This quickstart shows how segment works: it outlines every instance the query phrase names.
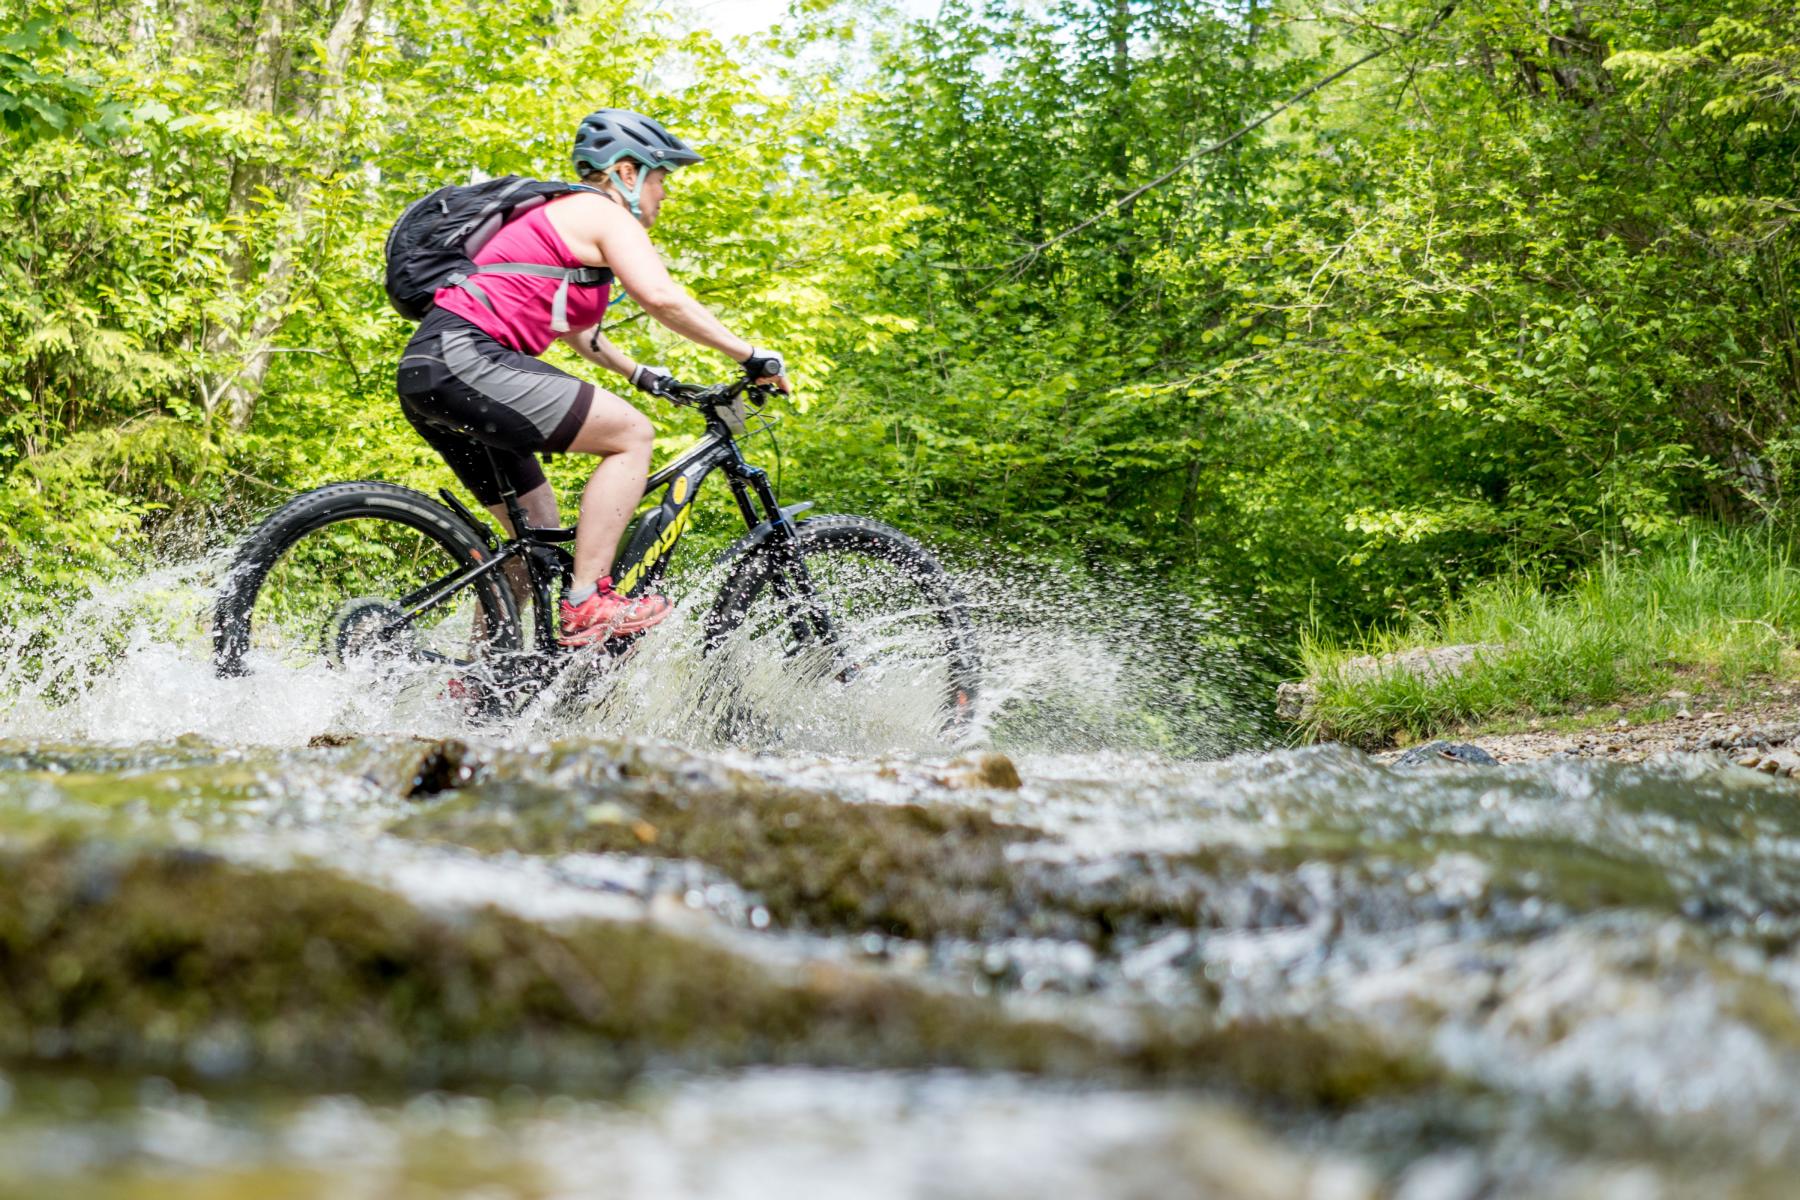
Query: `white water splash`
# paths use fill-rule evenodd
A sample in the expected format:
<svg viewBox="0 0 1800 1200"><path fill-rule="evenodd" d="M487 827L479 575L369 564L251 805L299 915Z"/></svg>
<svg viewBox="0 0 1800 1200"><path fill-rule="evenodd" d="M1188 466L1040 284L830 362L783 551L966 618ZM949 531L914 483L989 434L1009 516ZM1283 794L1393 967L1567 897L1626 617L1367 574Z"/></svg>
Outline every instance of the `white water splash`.
<svg viewBox="0 0 1800 1200"><path fill-rule="evenodd" d="M401 672L366 663L293 665L252 649L247 676L221 679L212 668L211 610L224 555L163 565L97 584L48 615L0 625L0 738L132 744L195 736L224 745L291 746L322 736L477 736L509 740L628 736L661 738L685 745L819 753L940 755L981 743L1023 752L1144 748L1182 755L1221 753L1242 736L1229 730L1250 675L1226 649L1222 614L1169 602L1150 608L1135 587L1088 585L1041 573L961 575L975 623L981 670L975 722L953 740L943 734L943 677L917 655L889 654L846 684L761 646L728 645L723 653L701 654L701 626L719 581L706 574L690 580L673 616L620 661L592 651L578 653L554 683L501 722L475 720L456 696L452 668L413 664ZM747 724L726 719L747 707L761 718ZM891 641L907 632L897 624L878 633Z"/></svg>

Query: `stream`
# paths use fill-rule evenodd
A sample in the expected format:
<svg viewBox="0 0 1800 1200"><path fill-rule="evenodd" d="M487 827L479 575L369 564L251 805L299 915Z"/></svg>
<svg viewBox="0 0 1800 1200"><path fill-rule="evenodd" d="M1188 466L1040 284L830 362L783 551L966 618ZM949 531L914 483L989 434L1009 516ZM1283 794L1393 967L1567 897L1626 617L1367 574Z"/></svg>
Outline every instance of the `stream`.
<svg viewBox="0 0 1800 1200"><path fill-rule="evenodd" d="M0 1195L78 1197L1066 1196L1452 1200L1498 1197L1791 1197L1800 1176L1800 785L1696 753L1631 766L1577 759L1397 770L1341 747L1278 748L1240 710L1227 630L1205 611L1143 631L1097 629L1057 611L1054 586L983 630L986 719L966 745L944 745L899 679L793 692L790 725L761 745L719 740L687 615L585 694L549 700L500 730L472 724L440 680L321 669L213 679L194 602L202 568L174 567L77 599L69 628L110 628L108 639L64 637L20 621L0 645Z"/></svg>

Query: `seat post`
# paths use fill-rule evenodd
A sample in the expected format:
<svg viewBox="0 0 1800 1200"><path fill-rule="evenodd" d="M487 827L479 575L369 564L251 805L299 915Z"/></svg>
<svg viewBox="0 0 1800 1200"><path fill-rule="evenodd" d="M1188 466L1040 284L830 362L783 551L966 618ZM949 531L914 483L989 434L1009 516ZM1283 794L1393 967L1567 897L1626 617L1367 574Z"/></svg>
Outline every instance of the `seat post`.
<svg viewBox="0 0 1800 1200"><path fill-rule="evenodd" d="M526 520L526 514L519 501L516 489L508 477L500 470L492 449L484 445L492 475L502 483L501 499L514 532L514 537L522 537L532 530Z"/></svg>

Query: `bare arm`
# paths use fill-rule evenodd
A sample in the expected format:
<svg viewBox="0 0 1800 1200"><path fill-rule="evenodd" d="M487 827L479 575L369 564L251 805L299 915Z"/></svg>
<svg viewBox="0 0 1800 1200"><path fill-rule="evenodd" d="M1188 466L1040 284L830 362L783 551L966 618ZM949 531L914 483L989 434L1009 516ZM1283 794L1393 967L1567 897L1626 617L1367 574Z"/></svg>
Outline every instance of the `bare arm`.
<svg viewBox="0 0 1800 1200"><path fill-rule="evenodd" d="M602 334L598 325L565 333L561 339L582 357L630 380L638 365L621 351Z"/></svg>
<svg viewBox="0 0 1800 1200"><path fill-rule="evenodd" d="M643 228L627 213L610 204L602 217L599 241L601 253L625 289L647 313L668 329L690 340L725 354L738 363L753 353L753 344L730 332L706 307L695 300L671 277Z"/></svg>
<svg viewBox="0 0 1800 1200"><path fill-rule="evenodd" d="M753 344L732 333L711 311L688 294L669 274L643 227L622 207L598 196L584 196L559 203L548 212L549 218L581 261L609 267L642 309L665 327L695 343L720 351L740 365L756 351ZM617 371L612 362L588 353L586 339L570 343L585 357ZM776 385L788 391L785 378Z"/></svg>

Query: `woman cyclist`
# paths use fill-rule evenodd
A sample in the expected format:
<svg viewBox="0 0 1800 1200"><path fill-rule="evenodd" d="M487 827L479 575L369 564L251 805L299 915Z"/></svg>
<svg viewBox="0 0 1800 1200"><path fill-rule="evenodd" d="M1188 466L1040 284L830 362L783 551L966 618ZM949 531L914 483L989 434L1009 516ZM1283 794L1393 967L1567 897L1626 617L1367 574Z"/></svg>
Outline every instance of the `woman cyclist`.
<svg viewBox="0 0 1800 1200"><path fill-rule="evenodd" d="M609 573L620 537L644 491L654 434L649 419L624 399L537 359L556 339L653 396L669 372L632 361L600 333L611 285L559 288L557 280L522 274L481 274L477 283L442 288L400 359L397 382L402 409L415 428L508 531L514 532L501 501L505 484L513 487L533 527L559 525L556 497L534 455L538 452L576 452L603 456L582 494L574 550L573 584L561 601L561 642L573 646L641 632L664 620L671 607L662 595L622 596L614 591ZM782 359L736 336L670 277L646 232L658 218L668 173L702 158L652 118L621 109L602 109L580 122L572 157L585 188L531 209L503 226L474 257L475 264L532 263L561 268L606 267L646 313L673 332L731 357L754 379L789 391Z"/></svg>

